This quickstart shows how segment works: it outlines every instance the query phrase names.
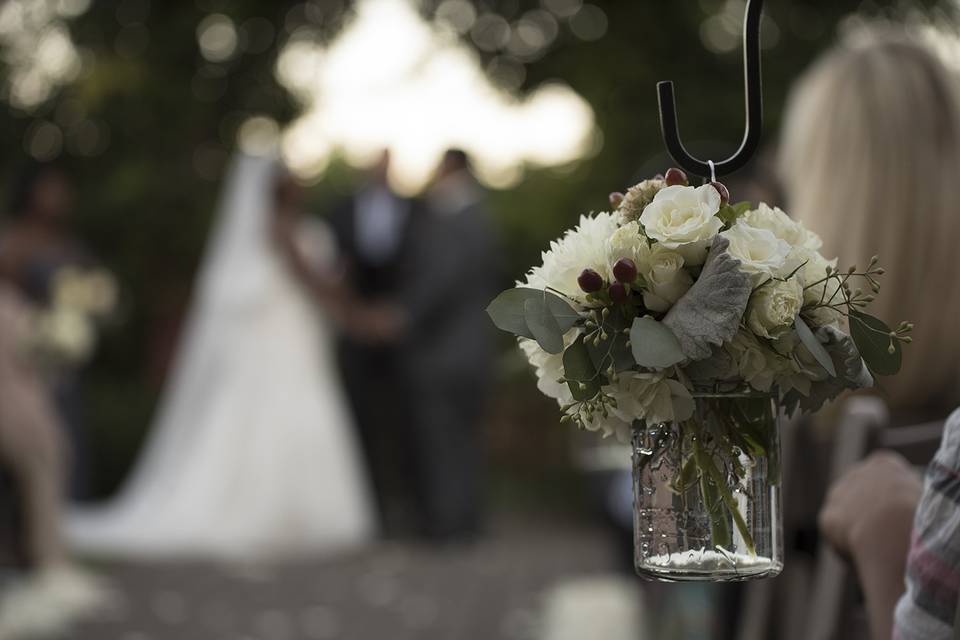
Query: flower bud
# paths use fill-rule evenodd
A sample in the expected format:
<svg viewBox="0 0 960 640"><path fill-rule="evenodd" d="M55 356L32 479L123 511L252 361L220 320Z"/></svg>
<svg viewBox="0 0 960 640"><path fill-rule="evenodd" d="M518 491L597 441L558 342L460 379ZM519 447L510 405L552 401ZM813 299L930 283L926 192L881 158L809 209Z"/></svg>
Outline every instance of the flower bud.
<svg viewBox="0 0 960 640"><path fill-rule="evenodd" d="M685 173L678 168L670 168L666 173L664 179L668 186L682 185L684 186L688 185L688 179Z"/></svg>
<svg viewBox="0 0 960 640"><path fill-rule="evenodd" d="M629 297L629 289L622 282L616 282L611 285L608 290L611 300L616 303L621 304L627 301Z"/></svg>
<svg viewBox="0 0 960 640"><path fill-rule="evenodd" d="M588 268L583 270L577 280L580 287L585 293L593 293L601 290L604 285L604 279L600 274L593 270Z"/></svg>
<svg viewBox="0 0 960 640"><path fill-rule="evenodd" d="M714 181L710 183L718 193L721 199L721 203L724 205L728 204L730 200L730 196L729 191L726 186L719 182Z"/></svg>
<svg viewBox="0 0 960 640"><path fill-rule="evenodd" d="M628 284L633 283L637 278L638 274L638 270L634 261L629 258L620 258L614 265L612 271L617 281Z"/></svg>

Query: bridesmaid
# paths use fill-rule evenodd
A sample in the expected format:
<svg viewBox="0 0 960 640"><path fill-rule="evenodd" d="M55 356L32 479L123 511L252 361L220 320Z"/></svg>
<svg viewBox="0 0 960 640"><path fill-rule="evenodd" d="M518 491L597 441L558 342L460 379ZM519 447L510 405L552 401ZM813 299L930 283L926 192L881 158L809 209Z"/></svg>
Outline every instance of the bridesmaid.
<svg viewBox="0 0 960 640"><path fill-rule="evenodd" d="M39 163L28 166L14 186L9 209L9 224L0 236L0 278L14 286L30 303L42 307L49 303L51 284L56 273L64 267L89 263L91 259L71 233L69 223L73 208L73 188L67 173L57 165ZM67 444L72 458L67 480L70 498L77 499L89 498L89 460L86 434L81 417L81 404L79 396L79 372L74 368L62 367L48 381L52 390L55 407L67 436Z"/></svg>

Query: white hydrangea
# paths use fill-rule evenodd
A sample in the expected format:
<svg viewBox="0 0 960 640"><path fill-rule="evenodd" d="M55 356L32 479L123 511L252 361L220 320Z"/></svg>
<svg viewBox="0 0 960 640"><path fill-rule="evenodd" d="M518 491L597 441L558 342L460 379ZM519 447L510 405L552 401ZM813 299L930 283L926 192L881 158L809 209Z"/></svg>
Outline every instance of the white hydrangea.
<svg viewBox="0 0 960 640"><path fill-rule="evenodd" d="M727 351L733 359L737 369L738 375L752 387L759 391L768 392L772 388L778 369L778 355L760 343L750 330L741 329L725 347Z"/></svg>
<svg viewBox="0 0 960 640"><path fill-rule="evenodd" d="M589 268L596 271L607 279L611 277L608 250L608 241L618 229L618 220L616 215L604 211L593 216L582 216L577 227L569 231L559 240L552 242L549 249L542 253L542 265L531 270L526 277L526 286L541 289L552 288L575 300L584 301L586 296L579 288L577 278L584 269Z"/></svg>
<svg viewBox="0 0 960 640"><path fill-rule="evenodd" d="M668 377L662 372L652 373L628 372L620 375L616 384L607 388L618 404L610 413L629 426L636 420L641 420L649 424L688 420L694 413L694 402L689 391L685 386L676 380Z"/></svg>

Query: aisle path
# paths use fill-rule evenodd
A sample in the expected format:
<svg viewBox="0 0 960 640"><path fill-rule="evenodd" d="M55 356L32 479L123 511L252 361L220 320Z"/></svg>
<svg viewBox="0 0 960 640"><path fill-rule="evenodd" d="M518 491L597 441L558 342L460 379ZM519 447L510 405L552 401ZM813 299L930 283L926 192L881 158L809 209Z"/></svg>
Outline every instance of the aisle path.
<svg viewBox="0 0 960 640"><path fill-rule="evenodd" d="M116 613L85 624L70 637L77 640L407 640L516 640L540 638L557 623L549 621L551 604L559 598L570 598L571 589L585 591L573 600L590 604L590 594L596 594L596 607L617 610L632 607L636 583L617 574L616 553L606 532L568 523L516 522L498 527L488 538L472 545L439 548L412 544L382 543L368 551L350 557L265 568L232 568L196 565L126 565L111 567L108 572L114 585L124 594L125 606Z"/></svg>

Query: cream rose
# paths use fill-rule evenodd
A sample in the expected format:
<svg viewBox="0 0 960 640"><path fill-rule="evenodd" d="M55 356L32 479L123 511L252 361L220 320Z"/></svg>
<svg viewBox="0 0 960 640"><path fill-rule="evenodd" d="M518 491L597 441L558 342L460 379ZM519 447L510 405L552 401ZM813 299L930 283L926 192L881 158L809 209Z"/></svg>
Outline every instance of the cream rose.
<svg viewBox="0 0 960 640"><path fill-rule="evenodd" d="M640 220L648 237L656 240L666 248L674 249L683 256L687 264L693 266L703 264L711 241L719 232L723 225L722 221L716 216L720 208L721 202L719 194L715 188L709 185L698 187L677 185L664 188L657 193L653 200L643 211Z"/></svg>
<svg viewBox="0 0 960 640"><path fill-rule="evenodd" d="M762 286L751 295L747 311L747 324L754 333L761 337L775 339L790 331L803 305L804 299L803 286L795 276L785 281L772 281Z"/></svg>
<svg viewBox="0 0 960 640"><path fill-rule="evenodd" d="M754 227L742 221L738 221L732 228L720 234L729 241L728 253L741 262L740 270L754 275L754 279L758 283L773 275L780 275L787 261L791 248L787 242L778 238L770 230Z"/></svg>
<svg viewBox="0 0 960 640"><path fill-rule="evenodd" d="M668 310L675 302L689 290L693 283L693 279L684 268L684 258L677 252L657 244L649 253L649 259L642 272L648 289L644 292L644 304L648 309L660 312Z"/></svg>
<svg viewBox="0 0 960 640"><path fill-rule="evenodd" d="M619 259L628 258L634 261L642 274L649 262L650 252L648 241L642 232L637 222L630 222L616 229L610 237L607 243L607 270L600 272L613 281L612 267Z"/></svg>

